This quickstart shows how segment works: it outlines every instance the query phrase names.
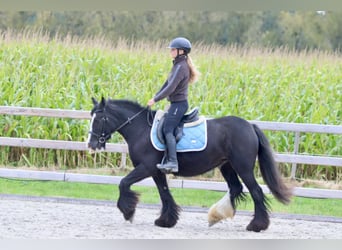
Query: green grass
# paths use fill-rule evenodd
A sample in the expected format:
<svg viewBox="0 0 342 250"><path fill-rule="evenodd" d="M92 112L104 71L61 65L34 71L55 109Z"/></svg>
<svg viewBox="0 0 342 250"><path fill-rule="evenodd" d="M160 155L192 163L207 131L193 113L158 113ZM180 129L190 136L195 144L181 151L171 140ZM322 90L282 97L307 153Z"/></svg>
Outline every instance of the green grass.
<svg viewBox="0 0 342 250"><path fill-rule="evenodd" d="M97 184L75 183L48 181L36 181L9 179L0 178L0 192L8 194L17 194L39 196L62 197L94 199L116 201L118 198L118 189L117 185ZM273 212L282 213L304 214L311 215L321 215L342 217L342 199L318 199L294 197L290 205L285 206L276 201L272 196L268 195L271 203L271 208ZM224 193L211 191L201 190L185 189L171 188L171 191L177 204L184 206L194 206L208 208L213 204L223 197ZM132 189L140 193L140 202L148 204L160 204L159 196L156 188L148 187L143 187L133 186ZM238 210L244 210L253 211L253 205L248 193L246 202L239 203Z"/></svg>

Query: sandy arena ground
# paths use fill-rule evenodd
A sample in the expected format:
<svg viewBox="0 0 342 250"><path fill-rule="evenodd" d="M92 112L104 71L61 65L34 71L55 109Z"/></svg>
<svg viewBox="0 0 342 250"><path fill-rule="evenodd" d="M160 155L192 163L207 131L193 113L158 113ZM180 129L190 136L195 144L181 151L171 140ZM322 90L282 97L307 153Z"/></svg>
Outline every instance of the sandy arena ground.
<svg viewBox="0 0 342 250"><path fill-rule="evenodd" d="M208 227L206 209L183 208L178 224L173 228L161 228L154 226L154 221L159 215L160 206L148 206L144 205L138 206L133 223L126 222L114 202L101 202L67 199L23 197L0 195L0 238L5 239L77 239L81 238L98 239L342 239L342 218L323 218L299 216L288 216L272 215L270 228L260 233L247 232L245 228L251 219L251 214L238 212L234 219L229 219L217 224L212 227Z"/></svg>

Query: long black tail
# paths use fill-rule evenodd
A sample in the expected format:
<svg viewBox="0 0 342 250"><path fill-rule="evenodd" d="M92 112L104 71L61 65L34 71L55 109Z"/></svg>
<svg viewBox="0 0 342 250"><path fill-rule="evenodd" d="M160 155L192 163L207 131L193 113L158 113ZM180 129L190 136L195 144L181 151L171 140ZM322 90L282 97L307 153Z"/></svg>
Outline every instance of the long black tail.
<svg viewBox="0 0 342 250"><path fill-rule="evenodd" d="M292 190L284 184L282 179L277 165L275 162L271 148L268 140L265 135L257 125L252 124L257 135L259 139L259 144L258 159L262 176L264 180L269 188L271 192L275 197L276 199L285 204L288 204L292 195Z"/></svg>

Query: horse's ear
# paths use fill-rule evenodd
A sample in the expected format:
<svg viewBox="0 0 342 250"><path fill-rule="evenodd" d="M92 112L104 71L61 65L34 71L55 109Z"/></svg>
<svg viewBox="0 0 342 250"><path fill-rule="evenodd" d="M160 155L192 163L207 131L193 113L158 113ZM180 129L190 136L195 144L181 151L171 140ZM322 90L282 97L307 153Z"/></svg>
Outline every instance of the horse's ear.
<svg viewBox="0 0 342 250"><path fill-rule="evenodd" d="M93 97L91 98L94 105L95 107L98 103L97 100Z"/></svg>
<svg viewBox="0 0 342 250"><path fill-rule="evenodd" d="M102 95L101 102L101 106L104 107L105 107L106 101L104 97Z"/></svg>

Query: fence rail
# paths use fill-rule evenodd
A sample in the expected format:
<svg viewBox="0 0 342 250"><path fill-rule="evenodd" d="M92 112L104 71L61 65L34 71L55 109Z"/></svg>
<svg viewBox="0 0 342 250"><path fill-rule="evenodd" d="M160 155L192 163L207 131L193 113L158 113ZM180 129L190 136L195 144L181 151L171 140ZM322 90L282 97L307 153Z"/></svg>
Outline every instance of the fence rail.
<svg viewBox="0 0 342 250"><path fill-rule="evenodd" d="M87 119L91 119L89 111L69 110L42 108L10 107L12 106L0 106L0 114L7 115L33 116L38 116L60 118ZM264 130L283 131L302 132L313 133L321 133L342 134L342 125L325 125L315 124L299 123L279 122L259 121L251 120L250 122L257 124L260 128Z"/></svg>
<svg viewBox="0 0 342 250"><path fill-rule="evenodd" d="M88 150L87 146L85 142L69 141L57 140L35 139L18 138L8 137L0 137L0 146L26 147L33 148L60 149L58 150L75 150L86 151ZM300 155L279 153L275 153L275 159L277 162L298 163L303 164L318 165L322 165L342 167L342 158L336 157L320 156ZM105 152L118 152L124 154L128 154L128 148L126 144L122 143L107 143L106 146Z"/></svg>
<svg viewBox="0 0 342 250"><path fill-rule="evenodd" d="M291 154L275 153L275 159L277 162L292 163L292 176L293 178L296 168L296 164L302 164L321 165L342 167L342 158L338 157L324 156L314 156L298 154L299 142L300 133L319 133L342 134L342 125L336 125L304 124L281 122L249 121L256 124L263 130L280 131L288 131L297 133L294 147L295 151ZM5 106L0 106L0 114L7 115L38 116L60 118L85 119L90 119L89 111L67 110L58 109L38 108L15 107ZM17 138L0 137L0 146L32 147L57 149L78 150L87 150L86 146L84 142L67 141L45 140ZM120 144L108 143L105 152L119 152L123 154L123 158L125 158L129 148L124 144Z"/></svg>
<svg viewBox="0 0 342 250"><path fill-rule="evenodd" d="M257 121L256 121L249 121L256 124L263 130L280 131L287 131L295 133L295 138L294 153L275 153L275 159L277 162L292 163L291 177L295 177L296 167L297 164L301 164L320 165L342 167L342 157L321 156L303 155L298 153L300 133L325 133L342 135L342 125L336 125L303 124L293 123ZM0 146L28 147L39 148L74 150L88 150L86 143L77 141L68 141L41 139L22 138L4 137L0 137ZM57 109L35 108L0 106L0 114L7 115L34 116L61 118L84 119L91 119L89 111L66 110ZM121 164L125 164L128 151L128 146L124 143L107 143L106 146L105 152L120 152L122 156ZM341 193L337 190L338 194L334 193L337 198L342 198ZM212 184L211 182L210 189L213 189ZM318 198L323 196L316 194ZM224 182L218 185L225 185ZM207 184L199 184L202 185L207 186Z"/></svg>
<svg viewBox="0 0 342 250"><path fill-rule="evenodd" d="M11 169L0 169L0 177L7 178L29 179L34 180L55 181L74 182L78 182L100 184L111 184L118 185L123 177L124 176L108 176L100 175L80 174L64 172L42 171L23 170ZM205 181L182 179L169 179L168 182L169 187L174 188L196 189L203 190L209 190L227 192L227 185L225 182L211 181ZM342 199L342 190L335 190L311 188L305 188L297 187L293 189L295 197L296 196L315 198L329 198ZM155 187L155 184L152 178L147 178L133 185L142 186ZM270 191L268 187L264 185L260 185L264 193L270 194ZM248 189L243 185L243 191L248 193Z"/></svg>

